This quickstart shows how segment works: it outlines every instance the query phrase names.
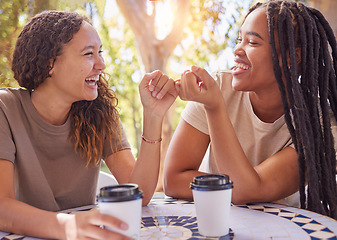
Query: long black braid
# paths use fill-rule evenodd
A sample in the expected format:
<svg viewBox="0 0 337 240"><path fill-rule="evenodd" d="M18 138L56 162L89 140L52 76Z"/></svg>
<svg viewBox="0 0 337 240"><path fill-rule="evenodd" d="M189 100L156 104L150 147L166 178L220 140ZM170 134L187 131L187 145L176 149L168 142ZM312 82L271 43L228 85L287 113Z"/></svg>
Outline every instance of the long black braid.
<svg viewBox="0 0 337 240"><path fill-rule="evenodd" d="M331 117L337 118L337 83L336 79L337 59L337 42L332 30L324 16L317 10L306 6L299 2L271 0L263 4L259 3L252 7L248 14L260 7L265 7L268 21L269 35L275 76L278 83L282 98L286 123L294 143L298 156L300 182L299 187L301 207L337 219L336 155L334 145L334 140L331 129ZM300 48L300 59L297 52ZM333 116L329 115L332 109Z"/></svg>

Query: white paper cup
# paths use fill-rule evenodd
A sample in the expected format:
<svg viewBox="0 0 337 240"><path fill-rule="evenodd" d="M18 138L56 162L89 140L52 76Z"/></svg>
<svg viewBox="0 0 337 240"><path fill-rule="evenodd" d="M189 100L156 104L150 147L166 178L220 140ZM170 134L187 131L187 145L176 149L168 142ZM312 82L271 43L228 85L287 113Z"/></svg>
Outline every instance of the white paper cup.
<svg viewBox="0 0 337 240"><path fill-rule="evenodd" d="M214 174L208 174L195 177L193 182L191 184L191 188L193 193L194 203L196 210L198 229L200 234L204 236L213 237L218 237L226 235L229 233L230 214L231 198L233 183L229 179L228 175Z"/></svg>
<svg viewBox="0 0 337 240"><path fill-rule="evenodd" d="M102 214L107 214L115 217L127 223L129 227L127 230L123 230L114 228L106 228L112 231L117 232L135 239L139 239L140 235L141 223L142 201L143 193L136 184L123 184L117 185L104 187L100 189L100 192L97 198L99 209Z"/></svg>

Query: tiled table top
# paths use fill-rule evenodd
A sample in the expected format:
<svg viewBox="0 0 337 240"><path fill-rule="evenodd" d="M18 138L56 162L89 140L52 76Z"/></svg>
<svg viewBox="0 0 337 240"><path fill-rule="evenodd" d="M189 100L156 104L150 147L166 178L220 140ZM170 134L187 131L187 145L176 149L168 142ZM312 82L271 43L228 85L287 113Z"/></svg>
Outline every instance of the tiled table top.
<svg viewBox="0 0 337 240"><path fill-rule="evenodd" d="M200 235L197 230L196 216L193 203L188 201L169 199L154 199L147 207L143 207L143 217L141 235L141 239L233 239L237 240L250 239L292 239L296 240L309 239L337 239L337 221L332 219L315 213L300 209L288 207L282 205L266 203L264 204L254 204L231 207L231 213L230 234L221 238L207 238Z"/></svg>
<svg viewBox="0 0 337 240"><path fill-rule="evenodd" d="M233 239L237 240L256 239L260 240L269 239L292 239L296 240L315 239L333 239L337 240L337 221L332 219L315 213L300 209L288 207L282 205L266 203L262 204L255 204L236 206L231 206L231 216L230 231L229 235L219 238L209 238L201 236L198 232L196 215L193 202L166 198L162 199L153 199L150 204L142 209L142 220L141 239L149 239L153 240L158 239L163 239L168 240L173 239ZM37 238L25 237L17 235L0 232L0 240L37 240ZM76 212L82 209L75 209Z"/></svg>

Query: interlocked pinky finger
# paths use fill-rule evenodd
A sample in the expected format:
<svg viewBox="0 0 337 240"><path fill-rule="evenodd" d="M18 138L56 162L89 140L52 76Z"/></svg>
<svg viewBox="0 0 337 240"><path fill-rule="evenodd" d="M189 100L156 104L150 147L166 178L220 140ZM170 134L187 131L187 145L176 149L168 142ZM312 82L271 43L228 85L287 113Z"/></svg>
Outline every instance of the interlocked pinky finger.
<svg viewBox="0 0 337 240"><path fill-rule="evenodd" d="M160 78L161 78L162 74L159 70L160 73L156 75L156 77L152 79L149 83L149 89L151 92L155 91L156 88Z"/></svg>
<svg viewBox="0 0 337 240"><path fill-rule="evenodd" d="M153 97L157 97L157 93L158 95L167 82L169 78L167 75L163 74L162 74L158 80L154 90L152 93L152 94ZM160 97L162 97L161 95Z"/></svg>
<svg viewBox="0 0 337 240"><path fill-rule="evenodd" d="M170 89L174 88L175 84L174 80L170 78L168 78L166 82L163 86L159 93L158 93L156 97L158 98L156 99L162 99L167 93Z"/></svg>

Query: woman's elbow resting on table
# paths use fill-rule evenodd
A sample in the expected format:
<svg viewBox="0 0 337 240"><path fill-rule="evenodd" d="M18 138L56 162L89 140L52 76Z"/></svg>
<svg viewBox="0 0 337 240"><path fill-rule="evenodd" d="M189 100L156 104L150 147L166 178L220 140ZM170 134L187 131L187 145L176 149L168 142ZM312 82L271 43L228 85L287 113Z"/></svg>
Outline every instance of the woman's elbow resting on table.
<svg viewBox="0 0 337 240"><path fill-rule="evenodd" d="M168 184L164 185L164 191L165 195L166 195L173 198L180 199L193 199L192 192L191 190L186 188L186 190L181 190L181 189L178 184L170 183L172 184Z"/></svg>
<svg viewBox="0 0 337 240"><path fill-rule="evenodd" d="M193 180L194 176L197 176L202 174L204 174L195 170L187 170L189 171L179 172L181 173L167 171L164 175L164 189L165 195L175 198L182 199L193 199L192 191L190 188L190 184Z"/></svg>

